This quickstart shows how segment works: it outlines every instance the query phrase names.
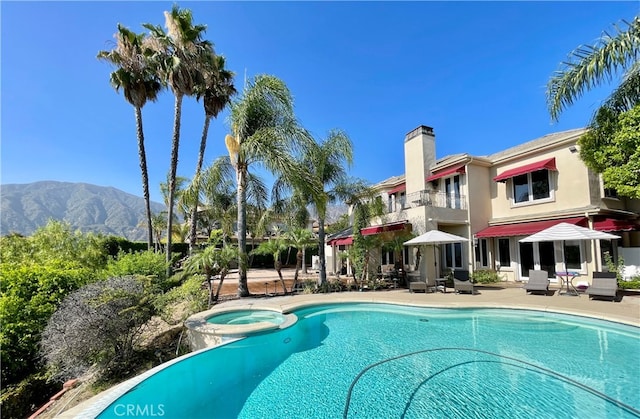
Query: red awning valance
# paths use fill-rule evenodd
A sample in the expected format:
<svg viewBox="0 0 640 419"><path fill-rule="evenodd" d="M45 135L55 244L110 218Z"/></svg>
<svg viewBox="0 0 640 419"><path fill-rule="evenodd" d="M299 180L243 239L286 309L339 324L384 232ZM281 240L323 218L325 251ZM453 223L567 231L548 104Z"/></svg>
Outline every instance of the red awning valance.
<svg viewBox="0 0 640 419"><path fill-rule="evenodd" d="M389 231L396 231L404 229L406 221L391 223L382 225L367 227L360 230L362 235L370 235L377 234Z"/></svg>
<svg viewBox="0 0 640 419"><path fill-rule="evenodd" d="M640 229L640 225L630 220L624 220L609 218L596 218L593 224L593 228L596 230L605 232L626 231L632 231Z"/></svg>
<svg viewBox="0 0 640 419"><path fill-rule="evenodd" d="M351 245L353 242L353 237L348 237L344 238L338 239L333 240L328 244L338 246L341 245Z"/></svg>
<svg viewBox="0 0 640 419"><path fill-rule="evenodd" d="M406 184L404 183L401 184L393 188L389 191L388 190L388 195L391 195L398 192L405 191L406 189Z"/></svg>
<svg viewBox="0 0 640 419"><path fill-rule="evenodd" d="M505 181L510 178L520 175L544 169L556 171L555 157L552 158L533 163L508 170L497 176L493 180L497 182Z"/></svg>
<svg viewBox="0 0 640 419"><path fill-rule="evenodd" d="M426 181L430 182L455 173L459 173L461 174L465 173L465 165L463 164L464 165L459 165L451 168L439 171L426 178Z"/></svg>
<svg viewBox="0 0 640 419"><path fill-rule="evenodd" d="M537 221L525 223L507 224L503 225L491 226L480 231L475 234L475 237L479 238L502 237L521 236L534 234L545 229L562 222L573 224L580 224L586 221L586 217L573 217L575 218L570 218L551 220Z"/></svg>

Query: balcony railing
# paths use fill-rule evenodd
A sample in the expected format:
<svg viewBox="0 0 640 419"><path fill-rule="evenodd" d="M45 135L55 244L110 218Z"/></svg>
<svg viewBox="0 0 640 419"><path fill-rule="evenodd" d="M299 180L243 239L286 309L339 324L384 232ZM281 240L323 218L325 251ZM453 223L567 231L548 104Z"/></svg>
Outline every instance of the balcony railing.
<svg viewBox="0 0 640 419"><path fill-rule="evenodd" d="M462 209L467 210L467 201L465 195L448 194L443 192L424 190L422 191L413 193L406 195L405 199L404 208L414 208L424 206L430 206L442 208Z"/></svg>

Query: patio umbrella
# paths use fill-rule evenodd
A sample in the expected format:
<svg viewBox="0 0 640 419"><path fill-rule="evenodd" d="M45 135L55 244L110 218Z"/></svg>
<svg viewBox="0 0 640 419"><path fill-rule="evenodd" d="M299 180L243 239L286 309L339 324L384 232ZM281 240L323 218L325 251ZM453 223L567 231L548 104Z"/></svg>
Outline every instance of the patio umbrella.
<svg viewBox="0 0 640 419"><path fill-rule="evenodd" d="M619 237L612 234L590 229L567 223L560 223L522 239L518 242L532 242L555 241L562 241L564 250L564 244L566 240L592 240L607 239L605 240L619 239ZM563 251L563 260L565 272L567 271L566 258Z"/></svg>
<svg viewBox="0 0 640 419"><path fill-rule="evenodd" d="M403 243L405 246L416 245L432 245L434 250L434 263L436 270L436 275L438 275L437 263L435 246L442 244L455 243L468 242L466 238L448 233L438 230L431 230L423 234Z"/></svg>

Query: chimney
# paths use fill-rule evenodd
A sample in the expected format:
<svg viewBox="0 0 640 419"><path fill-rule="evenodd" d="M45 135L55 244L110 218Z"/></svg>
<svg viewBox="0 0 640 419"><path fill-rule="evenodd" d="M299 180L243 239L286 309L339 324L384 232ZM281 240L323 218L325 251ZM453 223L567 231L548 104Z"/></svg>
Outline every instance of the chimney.
<svg viewBox="0 0 640 419"><path fill-rule="evenodd" d="M421 125L406 134L404 142L405 171L406 193L408 194L421 191L426 189L426 182L425 180L429 173L429 168L435 164L435 135L432 127Z"/></svg>

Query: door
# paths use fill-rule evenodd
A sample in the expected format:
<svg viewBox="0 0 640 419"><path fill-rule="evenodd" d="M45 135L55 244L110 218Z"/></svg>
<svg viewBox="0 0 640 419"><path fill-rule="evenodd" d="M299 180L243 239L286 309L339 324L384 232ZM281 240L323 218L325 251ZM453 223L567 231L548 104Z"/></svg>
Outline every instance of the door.
<svg viewBox="0 0 640 419"><path fill-rule="evenodd" d="M529 270L543 270L547 272L549 278L555 278L555 268L556 264L555 257L555 247L553 242L537 242L535 243L529 242L519 243L520 269L520 273L521 279L526 279L529 275Z"/></svg>

